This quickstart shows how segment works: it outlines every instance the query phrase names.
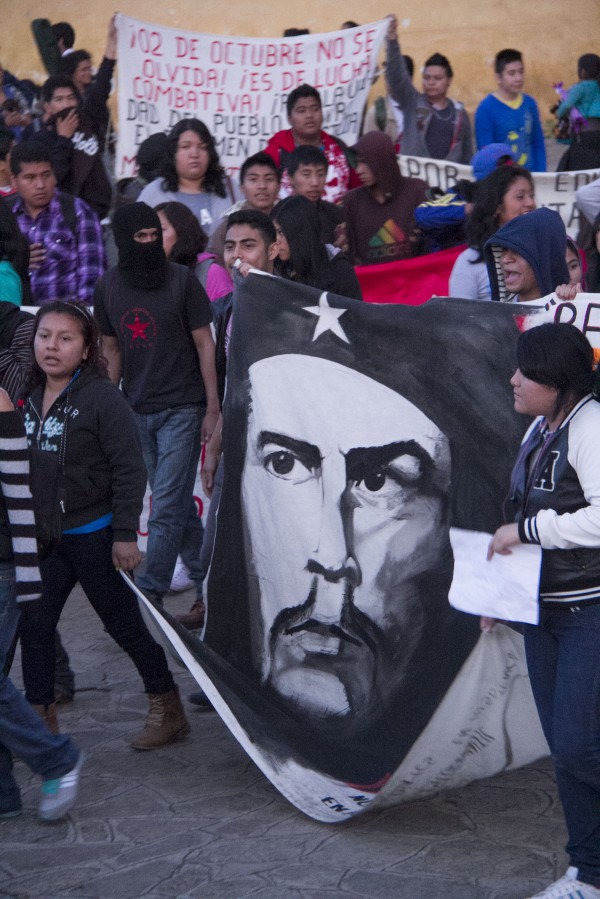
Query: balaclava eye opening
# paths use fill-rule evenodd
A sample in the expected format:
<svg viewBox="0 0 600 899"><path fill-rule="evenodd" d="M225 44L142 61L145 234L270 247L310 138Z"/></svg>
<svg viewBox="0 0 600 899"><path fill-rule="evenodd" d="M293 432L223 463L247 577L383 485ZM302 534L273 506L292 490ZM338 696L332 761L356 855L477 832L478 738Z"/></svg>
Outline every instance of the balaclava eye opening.
<svg viewBox="0 0 600 899"><path fill-rule="evenodd" d="M149 288L160 286L164 281L167 270L167 262L162 243L162 232L160 220L155 210L146 204L137 202L122 207L116 212L113 223L113 233L119 256L118 266L125 279L134 286ZM158 240L145 243L141 243L135 240L134 236L139 230L157 228Z"/></svg>

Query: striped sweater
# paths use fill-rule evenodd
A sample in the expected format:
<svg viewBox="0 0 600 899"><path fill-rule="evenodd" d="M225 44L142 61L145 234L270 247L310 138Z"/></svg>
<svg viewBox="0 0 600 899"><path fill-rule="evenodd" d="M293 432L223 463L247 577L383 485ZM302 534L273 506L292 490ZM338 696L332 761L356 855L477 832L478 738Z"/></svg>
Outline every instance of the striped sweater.
<svg viewBox="0 0 600 899"><path fill-rule="evenodd" d="M35 521L31 494L29 486L29 463L27 442L21 417L16 411L0 412L0 488L10 531L15 569L18 601L34 600L41 596L42 583L38 566Z"/></svg>

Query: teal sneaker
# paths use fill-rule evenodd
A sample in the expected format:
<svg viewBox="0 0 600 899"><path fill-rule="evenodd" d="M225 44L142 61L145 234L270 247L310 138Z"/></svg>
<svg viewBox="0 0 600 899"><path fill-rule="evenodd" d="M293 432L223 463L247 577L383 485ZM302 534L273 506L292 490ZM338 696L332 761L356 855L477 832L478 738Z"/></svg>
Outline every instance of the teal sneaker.
<svg viewBox="0 0 600 899"><path fill-rule="evenodd" d="M84 753L80 751L78 760L74 768L62 777L43 781L41 789L42 794L38 812L40 819L46 821L55 821L65 816L75 803L78 787L79 774L84 761Z"/></svg>

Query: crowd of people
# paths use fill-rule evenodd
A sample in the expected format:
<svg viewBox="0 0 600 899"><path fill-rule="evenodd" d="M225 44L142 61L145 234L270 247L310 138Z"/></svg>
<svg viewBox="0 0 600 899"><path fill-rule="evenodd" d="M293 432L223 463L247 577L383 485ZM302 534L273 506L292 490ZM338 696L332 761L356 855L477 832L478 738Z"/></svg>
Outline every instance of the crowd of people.
<svg viewBox="0 0 600 899"><path fill-rule="evenodd" d="M241 165L238 185L226 174L206 123L186 117L167 134L152 134L138 149L139 174L114 186L106 164L110 129L107 103L116 60L116 28L111 19L102 61L94 78L89 52L74 49L75 35L68 23L36 23L50 73L36 102L3 73L0 137L0 641L1 654L0 818L20 813L21 801L12 770L14 752L42 777L41 818L64 816L75 800L82 753L60 732L56 708L57 664L69 666L56 635L61 610L78 581L111 637L127 652L140 673L150 703L145 727L130 739L135 750L151 750L184 737L190 728L164 653L147 630L133 595L117 572L137 569L141 560L136 535L147 481L152 491L146 559L135 580L147 597L160 606L171 587L192 587L196 598L179 624L198 631L205 621L204 584L210 562L223 475L221 444L222 411L236 283L253 269L361 301L361 287L355 269L463 245L449 280L450 296L513 303L535 302L555 290L563 300L600 287L600 180L579 189L576 197L587 223L574 243L557 212L536 206L532 174L546 170L545 144L537 104L524 91L524 64L520 51L504 49L495 56L496 90L479 103L472 126L464 105L448 96L454 71L447 57L436 51L424 63L420 90L398 41L396 17L390 15L386 43L387 98L402 115L380 121L350 148L323 129L322 99L315 86L301 84L286 97L289 126ZM489 553L508 553L515 543L539 542L554 584L542 599L543 621L527 635L527 651L535 696L553 757L569 830L571 867L564 880L539 896L600 897L600 681L592 672L593 649L577 660L589 686L584 705L594 725L584 746L582 726L565 727L565 718L584 704L576 683L564 670L581 647L574 627L598 635L596 556L600 547L595 462L600 431L590 348L571 326L550 326L521 341L514 383L516 411L540 417L517 460L519 521L496 532ZM570 120L572 142L563 166L600 154L600 57L587 53L578 60L578 80L556 111ZM474 181L460 182L442 197L432 195L424 181L400 173L398 147L401 153L473 165ZM551 503L544 494L542 463L548 461L546 437L564 444L564 465ZM202 484L211 501L205 530L192 495L203 445ZM16 633L21 639L25 698L13 687L9 674ZM37 318L18 308L40 306Z"/></svg>

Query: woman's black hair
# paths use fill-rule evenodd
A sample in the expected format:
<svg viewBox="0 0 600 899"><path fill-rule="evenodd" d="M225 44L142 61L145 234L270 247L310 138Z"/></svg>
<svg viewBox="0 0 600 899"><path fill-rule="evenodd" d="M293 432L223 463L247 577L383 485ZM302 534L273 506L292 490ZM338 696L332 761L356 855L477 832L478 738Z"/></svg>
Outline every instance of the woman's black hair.
<svg viewBox="0 0 600 899"><path fill-rule="evenodd" d="M180 136L187 131L193 131L207 147L209 155L208 167L203 180L203 191L214 193L221 197L226 197L225 176L225 171L221 163L217 152L214 138L207 127L201 120L191 118L182 120L175 125L168 137L167 152L160 173L163 179L162 190L176 192L179 188L179 181L175 164L175 157Z"/></svg>
<svg viewBox="0 0 600 899"><path fill-rule="evenodd" d="M321 228L319 216L315 205L303 196L292 196L284 199L275 206L271 213L271 218L280 228L290 246L290 259L286 261L275 260L275 273L283 277L295 280L308 285L318 287L322 280L322 273L328 262L328 254L321 238Z"/></svg>
<svg viewBox="0 0 600 899"><path fill-rule="evenodd" d="M35 338L38 330L46 315L53 313L69 316L78 323L79 329L84 339L84 345L88 350L87 358L81 362L80 367L93 370L99 377L108 378L108 370L106 360L101 354L99 341L100 333L94 317L85 303L57 300L42 306L37 314L31 342L32 350L32 363L25 380L22 396L26 397L39 385L45 384L46 375L37 363L33 349Z"/></svg>
<svg viewBox="0 0 600 899"><path fill-rule="evenodd" d="M600 55L593 53L588 53L579 57L577 67L579 77L588 80L596 80L600 85Z"/></svg>
<svg viewBox="0 0 600 899"><path fill-rule="evenodd" d="M21 280L24 287L29 283L28 271L29 267L29 243L20 230L16 217L6 202L0 198L0 260L8 261L13 267Z"/></svg>
<svg viewBox="0 0 600 899"><path fill-rule="evenodd" d="M91 55L88 51L81 49L61 57L56 74L67 75L72 78L74 75L79 64L92 59Z"/></svg>
<svg viewBox="0 0 600 899"><path fill-rule="evenodd" d="M593 223L591 233L591 246L587 249L585 253L587 268L585 276L585 285L588 292L600 292L600 252L597 247L597 236L600 231L600 212L596 217Z"/></svg>
<svg viewBox="0 0 600 899"><path fill-rule="evenodd" d="M596 393L596 385L597 373L594 367L594 352L589 342L582 332L573 325L564 323L546 323L532 328L521 333L517 343L517 358L519 370L523 376L537 383L554 388L558 391L554 415L564 411L568 412L580 399L589 393Z"/></svg>
<svg viewBox="0 0 600 899"><path fill-rule="evenodd" d="M448 78L453 78L453 71L450 62L446 56L438 52L436 52L427 59L424 64L424 69L430 66L438 66L444 68Z"/></svg>
<svg viewBox="0 0 600 899"><path fill-rule="evenodd" d="M156 206L154 211L163 213L177 234L177 238L169 257L170 261L186 266L194 270L197 262L197 256L205 250L208 242L208 237L189 208L182 203L175 201L170 201Z"/></svg>
<svg viewBox="0 0 600 899"><path fill-rule="evenodd" d="M523 167L511 165L502 165L496 169L479 182L474 205L466 225L467 242L470 247L477 250L479 255L473 264L483 261L483 247L487 240L495 234L499 227L498 214L498 208L502 203L505 195L512 184L518 178L525 178L533 188L533 180L529 171Z"/></svg>

